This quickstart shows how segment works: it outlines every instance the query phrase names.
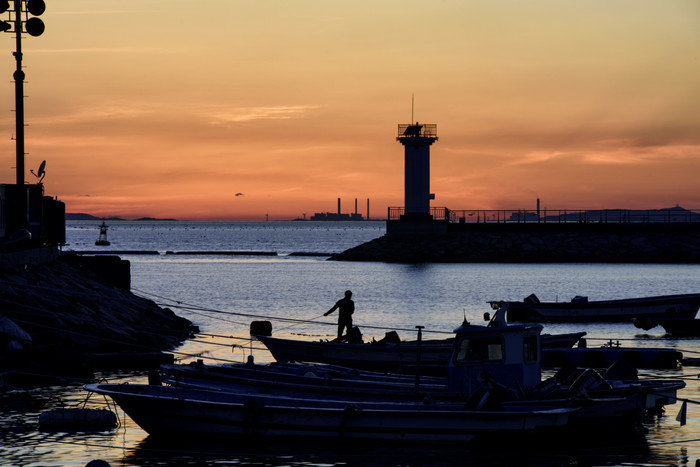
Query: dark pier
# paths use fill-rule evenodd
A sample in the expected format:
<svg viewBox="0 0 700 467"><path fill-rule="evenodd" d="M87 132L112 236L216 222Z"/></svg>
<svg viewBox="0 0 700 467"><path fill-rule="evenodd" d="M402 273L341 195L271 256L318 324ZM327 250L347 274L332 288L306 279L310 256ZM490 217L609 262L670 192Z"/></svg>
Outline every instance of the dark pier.
<svg viewBox="0 0 700 467"><path fill-rule="evenodd" d="M587 211L560 213L556 215L544 216L518 211L503 212L469 211L476 214L468 221L464 211L458 212L433 207L433 220L423 222L391 217L387 222L387 232L384 236L333 256L335 260L403 262L545 262L666 263L700 263L700 213L679 208L668 210L646 211L634 218L631 211Z"/></svg>

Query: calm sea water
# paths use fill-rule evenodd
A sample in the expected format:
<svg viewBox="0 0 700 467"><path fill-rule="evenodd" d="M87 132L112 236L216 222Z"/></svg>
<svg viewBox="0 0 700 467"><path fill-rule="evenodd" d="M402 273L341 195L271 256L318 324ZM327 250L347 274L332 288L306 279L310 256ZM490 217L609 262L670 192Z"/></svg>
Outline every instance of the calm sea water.
<svg viewBox="0 0 700 467"><path fill-rule="evenodd" d="M576 295L587 295L592 300L661 294L692 293L700 291L700 265L606 264L398 264L327 261L325 257L289 255L295 252L336 253L384 234L384 222L271 222L267 223L183 222L111 222L108 234L110 247L95 247L99 222L67 222L67 250L147 250L160 252L154 255L121 255L131 262L132 290L174 310L198 325L203 333L177 350L177 357L186 362L200 357L209 362L244 361L251 353L258 363L272 360L267 350L248 340L250 321L265 319L273 322L273 335L317 340L335 336L335 318L321 316L349 288L357 305L354 319L366 339L383 337L385 331L397 329L403 339L415 338L415 325L425 326L426 338L444 336L465 320L480 323L491 299L519 300L534 292L543 300L568 300ZM414 449L409 447L298 445L269 445L265 447L178 445L155 443L121 411L122 425L116 430L94 433L45 433L37 430L38 415L49 408L78 405L88 397L78 381L71 385L0 394L0 465L46 466L51 465L83 466L92 459L102 458L114 466L140 465L388 465L693 465L700 456L700 405L688 404L688 425L681 427L675 417L680 404L668 407L667 414L648 423L641 444L611 440L603 445L560 448L553 446L513 451L506 446L496 452L470 452L458 446L446 450ZM626 324L546 325L545 332L587 331L589 346L599 346L612 339L628 346L653 346L679 349L689 356L700 356L700 339L667 339L660 328L645 332ZM686 378L687 386L679 396L700 402L699 368L687 367L675 370L642 370L645 376ZM169 251L229 251L276 252L278 256L164 254ZM143 375L100 375L110 380L146 381ZM87 406L100 406L104 401L92 395Z"/></svg>

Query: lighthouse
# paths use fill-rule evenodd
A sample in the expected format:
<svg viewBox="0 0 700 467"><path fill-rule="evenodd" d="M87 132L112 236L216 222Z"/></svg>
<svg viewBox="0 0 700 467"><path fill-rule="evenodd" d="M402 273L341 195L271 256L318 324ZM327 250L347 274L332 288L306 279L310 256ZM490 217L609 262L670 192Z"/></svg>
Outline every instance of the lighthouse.
<svg viewBox="0 0 700 467"><path fill-rule="evenodd" d="M437 139L437 124L421 124L417 122L413 124L399 124L397 140L405 147L405 183L404 214L403 218L407 220L431 220L430 207L430 201L436 197L430 191L430 147Z"/></svg>

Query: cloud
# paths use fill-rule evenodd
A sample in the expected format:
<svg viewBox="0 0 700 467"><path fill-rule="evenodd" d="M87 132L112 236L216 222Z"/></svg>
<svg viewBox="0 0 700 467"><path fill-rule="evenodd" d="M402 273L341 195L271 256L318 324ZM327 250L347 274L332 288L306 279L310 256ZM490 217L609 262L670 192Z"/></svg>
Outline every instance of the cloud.
<svg viewBox="0 0 700 467"><path fill-rule="evenodd" d="M32 50L32 53L55 54L81 54L86 53L103 54L107 53L132 54L154 54L173 53L173 51L165 48L143 47L82 47L80 48L72 48L54 49L44 48Z"/></svg>
<svg viewBox="0 0 700 467"><path fill-rule="evenodd" d="M549 161L565 157L567 153L559 151L530 151L519 156L511 161L509 165L518 165L535 164Z"/></svg>
<svg viewBox="0 0 700 467"><path fill-rule="evenodd" d="M227 112L212 113L210 116L214 119L211 123L216 125L247 122L257 120L283 120L297 118L302 118L311 110L318 108L318 106L271 106L269 107L252 107L240 108Z"/></svg>
<svg viewBox="0 0 700 467"><path fill-rule="evenodd" d="M616 147L599 150L593 150L586 154L583 159L585 162L601 164L617 164L615 165L650 163L667 163L687 159L695 159L700 153L700 146L677 144L653 144L641 143L637 141L621 141Z"/></svg>

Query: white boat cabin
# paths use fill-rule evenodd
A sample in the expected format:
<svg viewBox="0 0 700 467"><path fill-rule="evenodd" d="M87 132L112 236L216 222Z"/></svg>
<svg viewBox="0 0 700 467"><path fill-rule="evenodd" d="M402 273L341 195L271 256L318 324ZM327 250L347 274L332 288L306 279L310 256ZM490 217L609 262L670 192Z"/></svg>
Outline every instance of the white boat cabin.
<svg viewBox="0 0 700 467"><path fill-rule="evenodd" d="M447 369L447 382L449 391L470 396L478 389L488 385L493 382L510 387L523 388L531 387L541 382L540 337L542 326L537 324L500 326L486 326L470 325L466 322L455 330L456 335L452 354Z"/></svg>

